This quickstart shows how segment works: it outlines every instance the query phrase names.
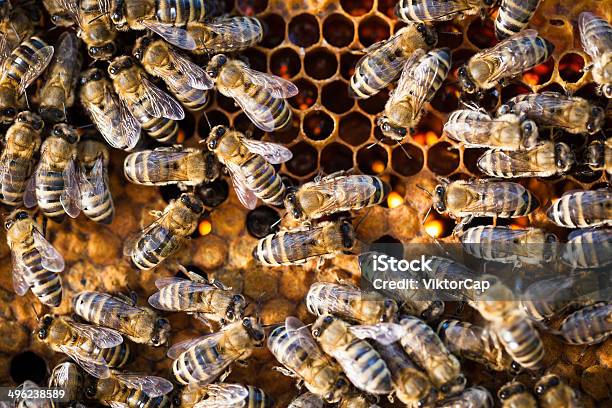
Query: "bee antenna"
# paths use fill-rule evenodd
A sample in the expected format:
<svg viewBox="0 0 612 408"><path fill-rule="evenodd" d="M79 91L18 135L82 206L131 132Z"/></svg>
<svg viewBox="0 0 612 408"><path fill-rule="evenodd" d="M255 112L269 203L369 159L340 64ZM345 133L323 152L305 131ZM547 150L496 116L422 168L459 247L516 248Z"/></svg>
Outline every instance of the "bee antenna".
<svg viewBox="0 0 612 408"><path fill-rule="evenodd" d="M417 184L416 187L423 191L431 198L433 198L433 197L432 193L423 186L419 184Z"/></svg>
<svg viewBox="0 0 612 408"><path fill-rule="evenodd" d="M101 13L97 16L92 19L88 22L90 24L95 21L103 17L104 16L108 15L108 12L104 13Z"/></svg>
<svg viewBox="0 0 612 408"><path fill-rule="evenodd" d="M430 206L425 216L424 217L422 222L421 225L424 225L431 212L433 207L431 206Z"/></svg>
<svg viewBox="0 0 612 408"><path fill-rule="evenodd" d="M409 159L413 159L412 158L405 148L404 148L403 144L402 144L398 141L397 140L397 145L399 146Z"/></svg>
<svg viewBox="0 0 612 408"><path fill-rule="evenodd" d="M441 31L440 34L455 35L462 35L464 34L460 32L448 31Z"/></svg>
<svg viewBox="0 0 612 408"><path fill-rule="evenodd" d="M208 125L210 130L212 130L212 126L210 122L206 112L204 110L203 114L206 121Z"/></svg>
<svg viewBox="0 0 612 408"><path fill-rule="evenodd" d="M38 322L40 322L40 316L36 309L34 305L34 303L32 303L30 304Z"/></svg>
<svg viewBox="0 0 612 408"><path fill-rule="evenodd" d="M77 129L82 129L92 127L94 126L93 122L92 124L83 125L76 128Z"/></svg>
<svg viewBox="0 0 612 408"><path fill-rule="evenodd" d="M379 140L375 143L373 143L366 147L366 149L370 149L374 147L379 145L382 141L382 139L377 139Z"/></svg>

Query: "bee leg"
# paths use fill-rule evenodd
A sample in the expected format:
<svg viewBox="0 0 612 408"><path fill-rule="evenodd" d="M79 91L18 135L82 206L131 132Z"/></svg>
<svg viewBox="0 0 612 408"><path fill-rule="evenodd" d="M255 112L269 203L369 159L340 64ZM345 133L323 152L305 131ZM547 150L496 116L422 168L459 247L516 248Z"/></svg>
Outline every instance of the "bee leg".
<svg viewBox="0 0 612 408"><path fill-rule="evenodd" d="M194 315L196 319L197 319L203 323L207 328L210 333L214 333L214 329L209 319L207 319L203 313L195 313ZM219 322L222 326L224 325L224 321Z"/></svg>
<svg viewBox="0 0 612 408"><path fill-rule="evenodd" d="M464 227L470 222L471 222L474 217L473 215L469 215L471 216L463 217L453 230L452 235L456 235L463 230Z"/></svg>
<svg viewBox="0 0 612 408"><path fill-rule="evenodd" d="M225 380L230 374L232 370L231 371L231 367L229 367L219 378L219 382L224 382ZM236 361L237 363L239 362L237 361Z"/></svg>
<svg viewBox="0 0 612 408"><path fill-rule="evenodd" d="M137 302L137 296L136 292L128 288L128 294L123 293L119 293L115 294L115 297L119 298L119 300L131 306L136 306Z"/></svg>
<svg viewBox="0 0 612 408"><path fill-rule="evenodd" d="M280 366L276 366L272 368L272 369L279 372L284 375L288 377L294 378L298 378L299 377L290 370L284 367Z"/></svg>

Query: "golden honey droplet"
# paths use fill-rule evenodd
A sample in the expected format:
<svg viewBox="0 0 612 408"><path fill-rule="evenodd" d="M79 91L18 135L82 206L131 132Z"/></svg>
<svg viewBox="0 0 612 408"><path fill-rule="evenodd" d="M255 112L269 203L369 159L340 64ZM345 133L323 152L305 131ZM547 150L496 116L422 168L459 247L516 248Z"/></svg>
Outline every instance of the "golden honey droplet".
<svg viewBox="0 0 612 408"><path fill-rule="evenodd" d="M439 138L437 134L435 132L431 131L427 131L425 135L426 144L429 145L431 145L436 144Z"/></svg>
<svg viewBox="0 0 612 408"><path fill-rule="evenodd" d="M433 238L437 238L442 234L444 227L441 221L437 220L433 220L426 222L424 227L427 234Z"/></svg>
<svg viewBox="0 0 612 408"><path fill-rule="evenodd" d="M371 167L373 172L376 173L382 173L385 169L385 165L382 161L378 160L373 161L373 162Z"/></svg>
<svg viewBox="0 0 612 408"><path fill-rule="evenodd" d="M198 230L201 236L204 236L210 234L212 230L212 223L208 220L204 220L199 223Z"/></svg>
<svg viewBox="0 0 612 408"><path fill-rule="evenodd" d="M388 195L387 199L387 203L389 208L394 208L399 206L403 204L404 200L402 196L398 193L394 191L393 191Z"/></svg>

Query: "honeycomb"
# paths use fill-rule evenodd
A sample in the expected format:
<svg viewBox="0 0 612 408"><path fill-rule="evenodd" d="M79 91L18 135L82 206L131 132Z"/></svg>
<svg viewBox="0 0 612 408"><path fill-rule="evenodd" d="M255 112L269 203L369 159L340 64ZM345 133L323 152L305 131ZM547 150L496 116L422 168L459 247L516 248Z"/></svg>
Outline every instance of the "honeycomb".
<svg viewBox="0 0 612 408"><path fill-rule="evenodd" d="M263 43L241 54L254 68L288 78L300 88L300 94L289 100L295 116L290 129L268 135L253 126L232 100L215 94L204 115L189 115L180 125L186 145L195 146L207 135L211 124L228 124L257 138L282 143L291 149L295 157L278 169L290 185L311 180L314 176L344 170L379 175L393 187L386 205L359 212L355 221L359 239L365 242L430 242L432 236L449 241L454 221L434 213L421 225L430 201L417 185L431 189L439 176L455 179L481 176L475 162L483 150L465 148L441 134L447 115L460 106L456 69L477 51L495 43L491 19L468 18L439 25L440 45L452 48L453 70L423 116L415 134L402 142L401 146L384 138L373 122L388 98L388 90L366 100L353 100L348 94L348 81L363 48L388 37L404 25L394 17L393 0L284 0L238 0L225 11L259 17L267 28ZM223 202L203 218L199 230L176 256L177 261L208 274L249 297L251 313L258 313L266 326L283 321L287 315L295 315L307 322L313 321L305 309L304 296L314 280L357 279L358 267L353 256L340 255L327 262L322 271L316 271L312 262L303 267L261 268L249 257L257 239L272 231L271 225L282 216L282 210L263 206L249 212L240 205L228 182L220 181L199 191L213 203ZM122 256L121 245L129 235L153 220L148 211L162 209L179 191L171 186L159 189L126 184L123 175L123 152L113 152L109 173L117 214L111 226L97 225L82 218L59 225L49 222L49 239L64 256L68 266L63 274L64 299L56 313L71 313L71 296L85 289L112 292L137 291L143 304L154 289L155 279L176 274L164 264L153 271L135 271ZM553 58L523 74L522 78L505 87L493 90L480 103L488 110L495 110L501 101L521 93L546 90L565 91L597 100L590 75L581 71L586 61L574 25L577 14L587 9L611 20L612 10L610 0L571 1L549 0L543 2L531 24L556 46ZM0 237L0 384L17 384L28 378L41 383L55 364L65 359L35 341L32 331L43 311L30 293L22 299L12 292L9 250ZM580 390L586 407L611 405L612 339L592 347L565 346L552 335L542 334L546 350L545 365ZM278 364L265 348L256 350L246 367L235 366L228 380L260 386L275 399L278 407L285 407L297 393L293 380L271 369ZM576 175L544 181L533 179L524 181L542 203L541 209L528 217L511 221L519 225L543 225L563 238L568 233L547 222L544 212L553 198L570 189L596 187L606 182L603 172L587 175ZM165 357L165 349L131 344L135 360L125 369L170 377L170 360ZM169 316L173 329L172 343L203 334L208 329L185 314L175 313ZM482 384L494 391L511 378L504 374L488 372L468 361L462 364L470 384ZM576 148L585 144L584 137L562 134L554 136ZM467 309L457 315L451 306L446 315L472 320L474 313ZM531 386L536 379L525 373L518 378ZM384 406L395 406L382 400Z"/></svg>

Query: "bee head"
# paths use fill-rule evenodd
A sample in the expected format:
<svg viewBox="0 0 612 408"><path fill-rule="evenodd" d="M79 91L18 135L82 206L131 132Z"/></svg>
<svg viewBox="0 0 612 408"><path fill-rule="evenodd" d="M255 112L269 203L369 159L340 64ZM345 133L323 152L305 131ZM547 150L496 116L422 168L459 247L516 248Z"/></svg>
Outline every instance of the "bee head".
<svg viewBox="0 0 612 408"><path fill-rule="evenodd" d="M589 115L588 122L587 120L586 128L589 134L594 134L600 130L604 122L605 118L604 111L601 107L597 106L593 106Z"/></svg>
<svg viewBox="0 0 612 408"><path fill-rule="evenodd" d="M460 84L462 88L466 93L471 94L475 93L478 89L471 76L468 71L467 67L465 66L460 67L458 71L458 79Z"/></svg>
<svg viewBox="0 0 612 408"><path fill-rule="evenodd" d="M500 400L504 401L510 398L515 395L523 394L528 390L522 383L518 382L512 382L507 384L506 384L500 388L498 392L498 396Z"/></svg>
<svg viewBox="0 0 612 408"><path fill-rule="evenodd" d="M29 111L23 111L18 113L16 117L16 122L25 123L29 124L31 127L37 131L43 130L44 124L42 118L38 115Z"/></svg>
<svg viewBox="0 0 612 408"><path fill-rule="evenodd" d="M126 56L122 56L117 58L116 58L109 64L108 71L109 74L112 78L119 74L122 70L128 69L132 67L134 63L132 57Z"/></svg>
<svg viewBox="0 0 612 408"><path fill-rule="evenodd" d="M397 141L403 140L408 133L409 130L411 134L415 133L413 128L407 129L404 127L399 126L395 126L388 117L383 115L377 118L377 124L385 136Z"/></svg>
<svg viewBox="0 0 612 408"><path fill-rule="evenodd" d="M171 328L170 324L168 320L164 318L158 318L155 322L153 334L151 340L151 346L159 346L166 343L168 339Z"/></svg>
<svg viewBox="0 0 612 408"><path fill-rule="evenodd" d="M537 144L538 136L538 130L537 126L533 120L523 120L521 124L521 129L522 143L524 147L528 149L533 147Z"/></svg>
<svg viewBox="0 0 612 408"><path fill-rule="evenodd" d="M151 36L147 35L145 36L139 37L136 41L132 54L137 60L142 61L145 52L149 45L153 42L154 38Z"/></svg>
<svg viewBox="0 0 612 408"><path fill-rule="evenodd" d="M204 205L200 198L193 194L184 193L180 197L180 201L183 205L196 214L201 214L204 210Z"/></svg>
<svg viewBox="0 0 612 408"><path fill-rule="evenodd" d="M6 218L4 226L7 231L11 229L15 223L17 221L24 220L29 218L29 213L26 211L22 209L18 209L14 211Z"/></svg>
<svg viewBox="0 0 612 408"><path fill-rule="evenodd" d="M95 384L89 384L85 389L85 394L86 398L91 399L95 399L97 392L97 388Z"/></svg>
<svg viewBox="0 0 612 408"><path fill-rule="evenodd" d="M65 27L70 26L73 22L73 21L68 14L64 13L58 13L51 15L51 22L56 26Z"/></svg>
<svg viewBox="0 0 612 408"><path fill-rule="evenodd" d="M440 388L440 393L447 395L457 393L464 389L467 381L464 375L460 374L459 376L455 377L455 379L444 384Z"/></svg>
<svg viewBox="0 0 612 408"><path fill-rule="evenodd" d="M0 117L2 118L2 122L4 123L8 123L12 122L15 117L16 113L17 115L17 111L15 108L11 107L3 107L5 108L0 108Z"/></svg>
<svg viewBox="0 0 612 408"><path fill-rule="evenodd" d="M601 168L605 166L605 146L602 142L598 141L594 141L588 146L586 154L586 164L593 167L597 168Z"/></svg>
<svg viewBox="0 0 612 408"><path fill-rule="evenodd" d="M124 4L124 0L115 0L113 9L111 11L110 18L113 23L117 29L121 30L128 23L124 15L123 10Z"/></svg>
<svg viewBox="0 0 612 408"><path fill-rule="evenodd" d="M296 194L298 189L294 187L287 188L287 193L284 200L284 204L286 209L291 215L295 220L301 220L304 216L303 209L298 199Z"/></svg>
<svg viewBox="0 0 612 408"><path fill-rule="evenodd" d="M53 316L49 314L46 314L40 321L39 326L37 332L37 336L39 340L43 340L44 341L48 337L50 330L52 324L54 320Z"/></svg>
<svg viewBox="0 0 612 408"><path fill-rule="evenodd" d="M211 131L206 141L207 146L210 151L215 151L219 144L219 140L227 133L228 129L226 126L221 125L217 125L211 129Z"/></svg>
<svg viewBox="0 0 612 408"><path fill-rule="evenodd" d="M80 77L80 84L83 85L88 84L86 83L102 80L104 76L102 71L97 68L93 68L83 72Z"/></svg>
<svg viewBox="0 0 612 408"><path fill-rule="evenodd" d="M438 40L437 31L432 27L428 25L422 24L424 23L420 23L416 25L416 30L420 33L424 40L427 45L431 47L435 46Z"/></svg>
<svg viewBox="0 0 612 408"><path fill-rule="evenodd" d="M609 99L612 99L612 84L603 84L599 87L598 92L599 94L600 92L604 96Z"/></svg>
<svg viewBox="0 0 612 408"><path fill-rule="evenodd" d="M483 0L484 5L488 7L492 7L496 2L498 0Z"/></svg>
<svg viewBox="0 0 612 408"><path fill-rule="evenodd" d="M325 331L336 319L333 315L323 315L318 317L313 325L311 331L313 338L319 338L323 335Z"/></svg>
<svg viewBox="0 0 612 408"><path fill-rule="evenodd" d="M340 401L348 392L350 387L350 383L346 378L344 374L340 374L337 378L332 391L328 392L324 397L327 402L332 404Z"/></svg>
<svg viewBox="0 0 612 408"><path fill-rule="evenodd" d="M232 297L228 306L226 310L224 319L228 322L232 322L238 319L242 318L246 305L246 301L244 297L240 294L236 294L232 296Z"/></svg>
<svg viewBox="0 0 612 408"><path fill-rule="evenodd" d="M445 305L443 301L437 300L432 301L431 305L421 313L420 317L425 320L429 321L433 320L439 316L444 312Z"/></svg>
<svg viewBox="0 0 612 408"><path fill-rule="evenodd" d="M355 239L356 241L354 230L352 224L348 219L341 220L340 229L341 234L343 247L346 251L352 249L355 244Z"/></svg>
<svg viewBox="0 0 612 408"><path fill-rule="evenodd" d="M563 173L567 172L572 166L575 162L575 156L572 150L567 144L563 143L556 143L555 146L555 156L556 166L559 171Z"/></svg>
<svg viewBox="0 0 612 408"><path fill-rule="evenodd" d="M52 135L63 139L70 144L74 144L78 142L80 138L78 133L75 128L65 123L59 123L53 126Z"/></svg>
<svg viewBox="0 0 612 408"><path fill-rule="evenodd" d="M438 184L432 194L433 206L436 211L441 214L446 211L446 197L445 199L446 191L446 185L442 184Z"/></svg>
<svg viewBox="0 0 612 408"><path fill-rule="evenodd" d="M556 375L552 374L549 374L540 379L536 384L534 390L535 394L540 397L546 393L550 389L559 385L561 382L560 378Z"/></svg>
<svg viewBox="0 0 612 408"><path fill-rule="evenodd" d="M109 42L105 44L100 46L92 46L87 48L88 53L91 58L97 60L107 60L111 58L115 54L116 50L116 46L113 42Z"/></svg>
<svg viewBox="0 0 612 408"><path fill-rule="evenodd" d="M263 328L259 322L255 318L251 317L245 317L242 321L242 325L248 334L250 338L254 340L255 344L258 345L262 344L265 339L265 333Z"/></svg>
<svg viewBox="0 0 612 408"><path fill-rule="evenodd" d="M228 57L223 54L216 54L210 61L207 66L206 70L208 75L213 79L217 77L221 68L228 62Z"/></svg>
<svg viewBox="0 0 612 408"><path fill-rule="evenodd" d="M396 301L388 298L384 300L383 306L384 308L383 321L389 322L394 320L396 316L398 311L398 307Z"/></svg>

